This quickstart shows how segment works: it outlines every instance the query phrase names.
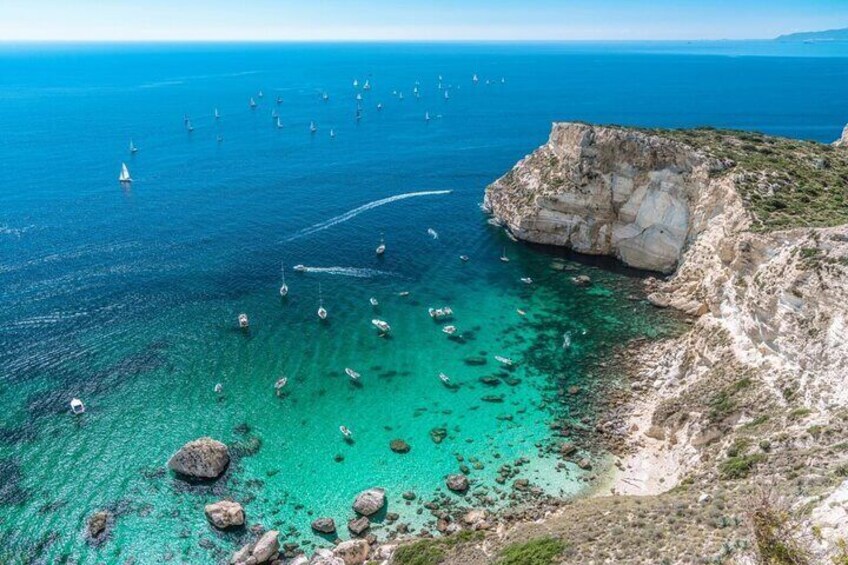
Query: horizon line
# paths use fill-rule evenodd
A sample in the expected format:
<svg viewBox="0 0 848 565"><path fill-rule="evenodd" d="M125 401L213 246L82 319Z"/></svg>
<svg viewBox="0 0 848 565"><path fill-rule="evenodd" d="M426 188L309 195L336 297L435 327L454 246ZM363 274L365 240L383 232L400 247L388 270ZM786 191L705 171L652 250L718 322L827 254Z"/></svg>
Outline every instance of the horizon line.
<svg viewBox="0 0 848 565"><path fill-rule="evenodd" d="M52 38L48 39L38 38L8 39L0 38L0 45L19 44L177 44L204 44L221 43L264 44L287 43L446 43L591 43L676 42L718 42L751 41L779 41L779 37L723 38L664 38L660 39L642 38L617 39L611 38L583 38L579 39L545 38L534 39L516 38L415 38L408 39L392 38L346 38L330 39L326 38L314 39L305 38L287 39L219 38L194 38L188 39L166 38L115 39L111 38L91 39L69 38ZM832 40L822 40L821 43L835 43L840 41Z"/></svg>

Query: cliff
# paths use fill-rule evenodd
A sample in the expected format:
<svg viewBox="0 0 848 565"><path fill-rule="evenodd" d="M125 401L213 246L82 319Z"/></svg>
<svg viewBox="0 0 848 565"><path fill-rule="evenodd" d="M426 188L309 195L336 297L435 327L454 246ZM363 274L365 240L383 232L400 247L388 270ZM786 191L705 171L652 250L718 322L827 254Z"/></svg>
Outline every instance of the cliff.
<svg viewBox="0 0 848 565"><path fill-rule="evenodd" d="M498 525L481 543L459 543L445 563L491 563L499 556L565 542L551 562L726 563L842 563L848 560L848 227L848 148L747 133L706 130L659 131L555 123L550 140L486 190L485 205L517 238L567 246L581 252L616 256L630 265L672 273L667 278L646 280L646 297L657 306L678 308L690 316L690 328L677 338L630 345L615 365L625 401L599 416L593 427L619 448L608 493L575 502L540 521Z"/></svg>

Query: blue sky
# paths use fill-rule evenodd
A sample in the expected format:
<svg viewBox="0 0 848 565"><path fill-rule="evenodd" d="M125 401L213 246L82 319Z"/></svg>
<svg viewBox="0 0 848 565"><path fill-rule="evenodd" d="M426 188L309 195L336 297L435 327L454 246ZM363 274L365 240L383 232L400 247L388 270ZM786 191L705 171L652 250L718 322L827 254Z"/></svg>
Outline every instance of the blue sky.
<svg viewBox="0 0 848 565"><path fill-rule="evenodd" d="M412 0L25 0L0 0L0 41L41 40L359 40L435 40L488 39L495 40L668 39L721 39L766 38L793 31L848 27L848 0Z"/></svg>

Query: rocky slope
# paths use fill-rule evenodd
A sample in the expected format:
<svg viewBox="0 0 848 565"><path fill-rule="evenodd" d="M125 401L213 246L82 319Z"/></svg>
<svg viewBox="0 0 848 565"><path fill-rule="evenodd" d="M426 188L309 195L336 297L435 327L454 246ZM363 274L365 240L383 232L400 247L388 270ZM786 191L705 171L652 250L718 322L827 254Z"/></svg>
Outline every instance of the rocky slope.
<svg viewBox="0 0 848 565"><path fill-rule="evenodd" d="M449 563L489 563L545 535L566 542L553 562L693 563L697 562L844 563L848 558L848 246L848 149L746 133L710 130L648 131L580 124L555 124L549 141L486 190L485 206L517 237L530 241L562 245L587 253L612 255L635 267L674 273L666 279L648 279L645 293L656 306L677 308L690 316L691 328L678 338L630 347L619 366L627 405L604 416L597 429L624 442L609 489L602 496L576 502L541 522L498 527L482 541L458 544L445 559ZM787 553L782 557L768 553L777 548Z"/></svg>

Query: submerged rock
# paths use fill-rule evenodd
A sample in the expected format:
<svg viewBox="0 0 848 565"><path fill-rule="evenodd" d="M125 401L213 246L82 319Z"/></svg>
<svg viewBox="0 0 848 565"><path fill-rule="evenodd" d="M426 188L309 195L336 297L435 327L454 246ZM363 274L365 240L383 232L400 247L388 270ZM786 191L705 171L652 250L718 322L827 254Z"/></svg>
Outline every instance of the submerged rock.
<svg viewBox="0 0 848 565"><path fill-rule="evenodd" d="M361 534L370 528L370 523L369 519L365 516L360 516L359 518L353 519L348 522L348 530L355 535L359 535Z"/></svg>
<svg viewBox="0 0 848 565"><path fill-rule="evenodd" d="M107 530L111 515L108 511L102 510L94 513L87 521L87 534L91 541L96 542L102 541L107 536L108 532Z"/></svg>
<svg viewBox="0 0 848 565"><path fill-rule="evenodd" d="M329 517L323 517L315 520L311 522L311 528L315 531L321 533L330 534L336 531L336 527L335 523L333 519Z"/></svg>
<svg viewBox="0 0 848 565"><path fill-rule="evenodd" d="M217 528L224 529L231 527L244 525L245 521L245 515L241 504L231 501L223 500L205 506L205 514L210 523Z"/></svg>
<svg viewBox="0 0 848 565"><path fill-rule="evenodd" d="M381 488L372 488L358 494L353 505L353 509L359 514L366 516L370 516L380 511L384 506L386 501L385 490Z"/></svg>
<svg viewBox="0 0 848 565"><path fill-rule="evenodd" d="M463 493L467 491L469 487L469 483L468 479L465 475L461 474L454 474L447 477L445 483L448 489L454 492Z"/></svg>
<svg viewBox="0 0 848 565"><path fill-rule="evenodd" d="M393 452L397 453L402 454L408 453L411 449L408 443L402 439L395 439L390 442L390 448Z"/></svg>
<svg viewBox="0 0 848 565"><path fill-rule="evenodd" d="M179 474L191 478L205 480L217 478L223 473L230 461L227 445L208 437L203 437L187 443L174 454L168 462L168 467Z"/></svg>
<svg viewBox="0 0 848 565"><path fill-rule="evenodd" d="M279 542L278 540L279 532L275 530L270 530L261 536L259 540L256 543L251 553L251 557L255 559L257 563L264 563L270 560L279 553Z"/></svg>

